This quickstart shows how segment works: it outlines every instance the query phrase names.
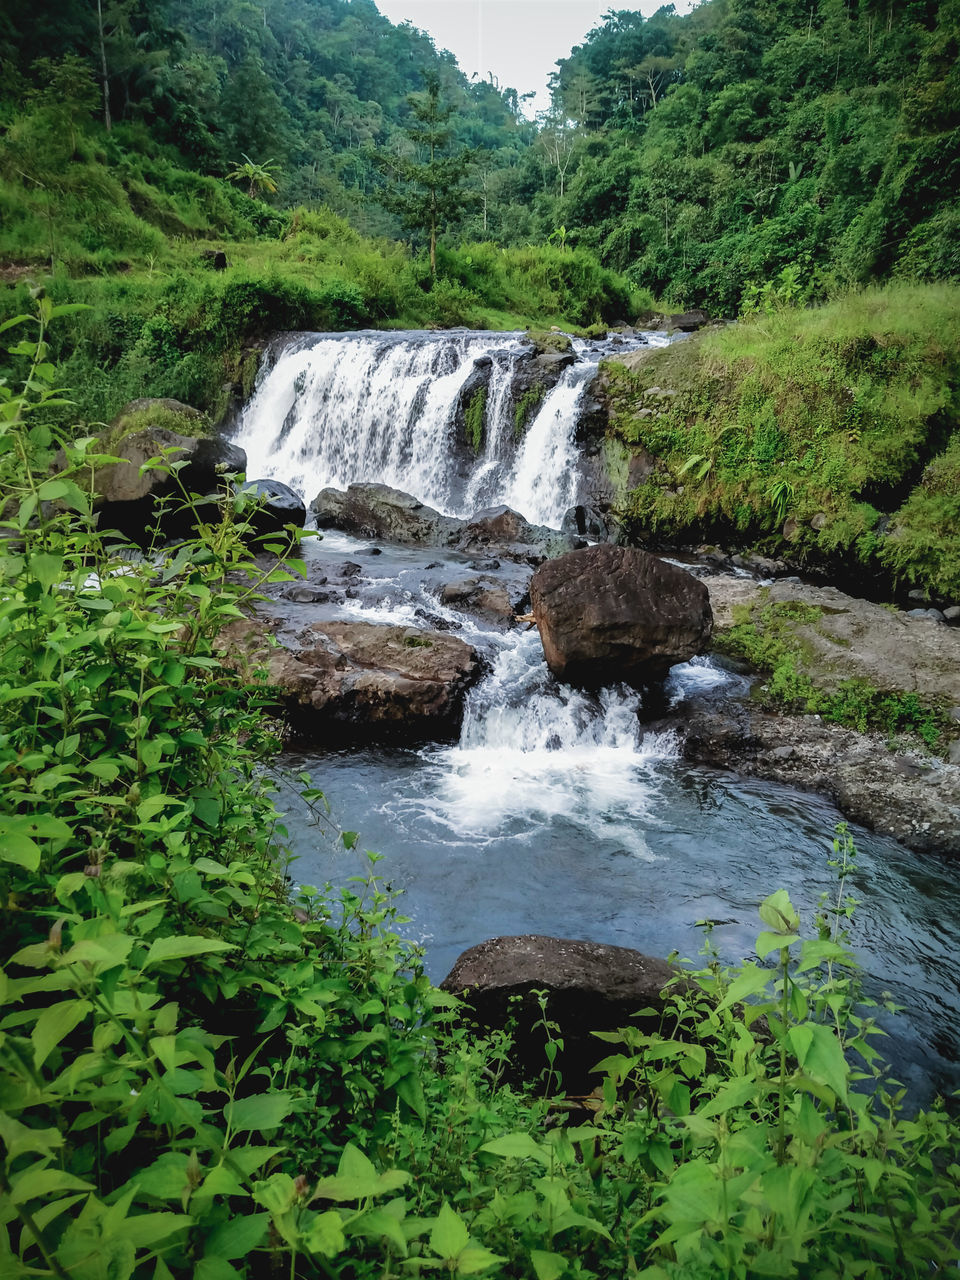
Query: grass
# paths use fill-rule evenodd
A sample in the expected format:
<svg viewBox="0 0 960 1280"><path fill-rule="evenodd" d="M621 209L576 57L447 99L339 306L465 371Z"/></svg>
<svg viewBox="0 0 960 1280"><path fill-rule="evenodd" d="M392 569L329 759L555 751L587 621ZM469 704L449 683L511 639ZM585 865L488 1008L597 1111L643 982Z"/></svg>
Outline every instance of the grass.
<svg viewBox="0 0 960 1280"><path fill-rule="evenodd" d="M960 597L960 555L955 554L960 447L960 288L949 285L900 284L848 295L815 310L789 309L708 333L645 356L629 370L611 367L612 433L625 444L654 455L659 465L643 485L622 497L623 514L636 531L662 530L752 542L801 562L861 561L906 584L924 587L940 598ZM668 400L656 394L652 387L676 391Z"/></svg>

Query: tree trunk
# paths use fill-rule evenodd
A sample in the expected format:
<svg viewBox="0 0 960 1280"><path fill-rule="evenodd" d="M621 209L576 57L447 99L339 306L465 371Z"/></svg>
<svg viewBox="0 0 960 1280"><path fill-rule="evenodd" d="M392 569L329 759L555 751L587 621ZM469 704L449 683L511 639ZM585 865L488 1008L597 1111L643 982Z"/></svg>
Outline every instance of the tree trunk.
<svg viewBox="0 0 960 1280"><path fill-rule="evenodd" d="M436 279L436 224L431 222L430 233L430 259L431 277Z"/></svg>
<svg viewBox="0 0 960 1280"><path fill-rule="evenodd" d="M102 8L102 0L97 0L98 31L102 82L104 118L106 131L111 133L112 125L109 104L109 79L105 45Z"/></svg>

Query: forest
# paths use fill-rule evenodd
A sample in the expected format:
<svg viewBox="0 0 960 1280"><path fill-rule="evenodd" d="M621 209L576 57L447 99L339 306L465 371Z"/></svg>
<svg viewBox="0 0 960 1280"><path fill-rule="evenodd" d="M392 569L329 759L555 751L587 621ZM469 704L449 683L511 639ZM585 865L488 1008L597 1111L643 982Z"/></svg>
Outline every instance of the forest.
<svg viewBox="0 0 960 1280"><path fill-rule="evenodd" d="M544 994L533 1021L542 1062L519 1071L512 1030L477 1029L455 998L432 985L381 860L344 829L337 847L363 858L363 874L334 889L300 883L281 787L293 788L320 830L334 825L322 786L276 765L288 739L274 687L225 658L224 635L270 593L308 578L299 529L263 537L250 491L228 484L214 504L179 493L190 535L133 549L97 523L97 474L116 466L131 402L172 399L169 422L215 435L251 399L268 343L280 332L489 330L533 345L539 360L565 360L570 339L599 342L701 307L717 327L656 353L643 370L602 366L609 415L599 456L622 479L615 506L627 539L726 547L868 582L889 612L911 589L927 605L960 601L960 0L704 0L689 14L611 9L553 73L550 109L531 120L515 88L467 77L424 31L387 21L372 0L37 0L28 13L0 9L0 1275L78 1280L393 1279L434 1273L543 1280L898 1279L944 1273L960 1261L960 1130L955 1097L918 1102L887 1066L883 1048L893 1000L868 994L849 936L858 912L855 844L846 827L825 834L832 882L810 913L771 883L748 959L724 959L710 934L644 1019L597 1036L592 1092L563 1084L563 1033ZM820 615L775 604L737 615L726 660L756 659L770 705L927 751L903 771L947 777L957 727L946 701L847 682L828 697L791 625ZM487 390L463 413L474 456L482 449ZM146 464L174 493L182 463L162 451ZM537 386L516 406L514 449L545 392Z"/></svg>

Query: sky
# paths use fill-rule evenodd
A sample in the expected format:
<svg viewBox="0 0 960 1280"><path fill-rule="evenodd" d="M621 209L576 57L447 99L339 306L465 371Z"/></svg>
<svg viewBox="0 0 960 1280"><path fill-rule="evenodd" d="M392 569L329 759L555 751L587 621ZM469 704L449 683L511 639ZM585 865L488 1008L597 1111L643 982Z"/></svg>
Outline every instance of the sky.
<svg viewBox="0 0 960 1280"><path fill-rule="evenodd" d="M662 6L663 0L545 0L375 0L380 11L396 25L406 20L433 36L437 48L451 51L468 78L475 73L483 80L492 72L502 88L513 87L522 95L533 90L538 96L524 107L527 115L548 108L547 80L557 60L566 56L600 20L603 13L613 9L638 9L648 17ZM675 0L677 13L688 13L696 0Z"/></svg>

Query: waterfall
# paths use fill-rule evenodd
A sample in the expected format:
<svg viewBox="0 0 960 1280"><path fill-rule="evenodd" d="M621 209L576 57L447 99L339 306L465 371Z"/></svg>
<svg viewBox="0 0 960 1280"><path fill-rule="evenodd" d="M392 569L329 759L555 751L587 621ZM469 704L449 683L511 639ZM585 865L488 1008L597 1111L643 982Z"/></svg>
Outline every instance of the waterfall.
<svg viewBox="0 0 960 1280"><path fill-rule="evenodd" d="M576 502L579 481L575 435L580 403L603 353L599 345L574 340L575 361L548 393L521 441L517 441L514 419L514 377L521 361L530 358L530 344L522 333L429 332L395 333L373 331L348 334L305 334L279 342L265 363L254 394L241 417L235 441L248 453L248 475L283 480L310 502L323 487L344 488L354 482L380 482L408 492L447 515L468 516L481 507L506 503L534 522L558 527L566 510ZM466 403L485 388L483 448L474 458L458 429ZM657 333L638 339L638 343L667 341Z"/></svg>

